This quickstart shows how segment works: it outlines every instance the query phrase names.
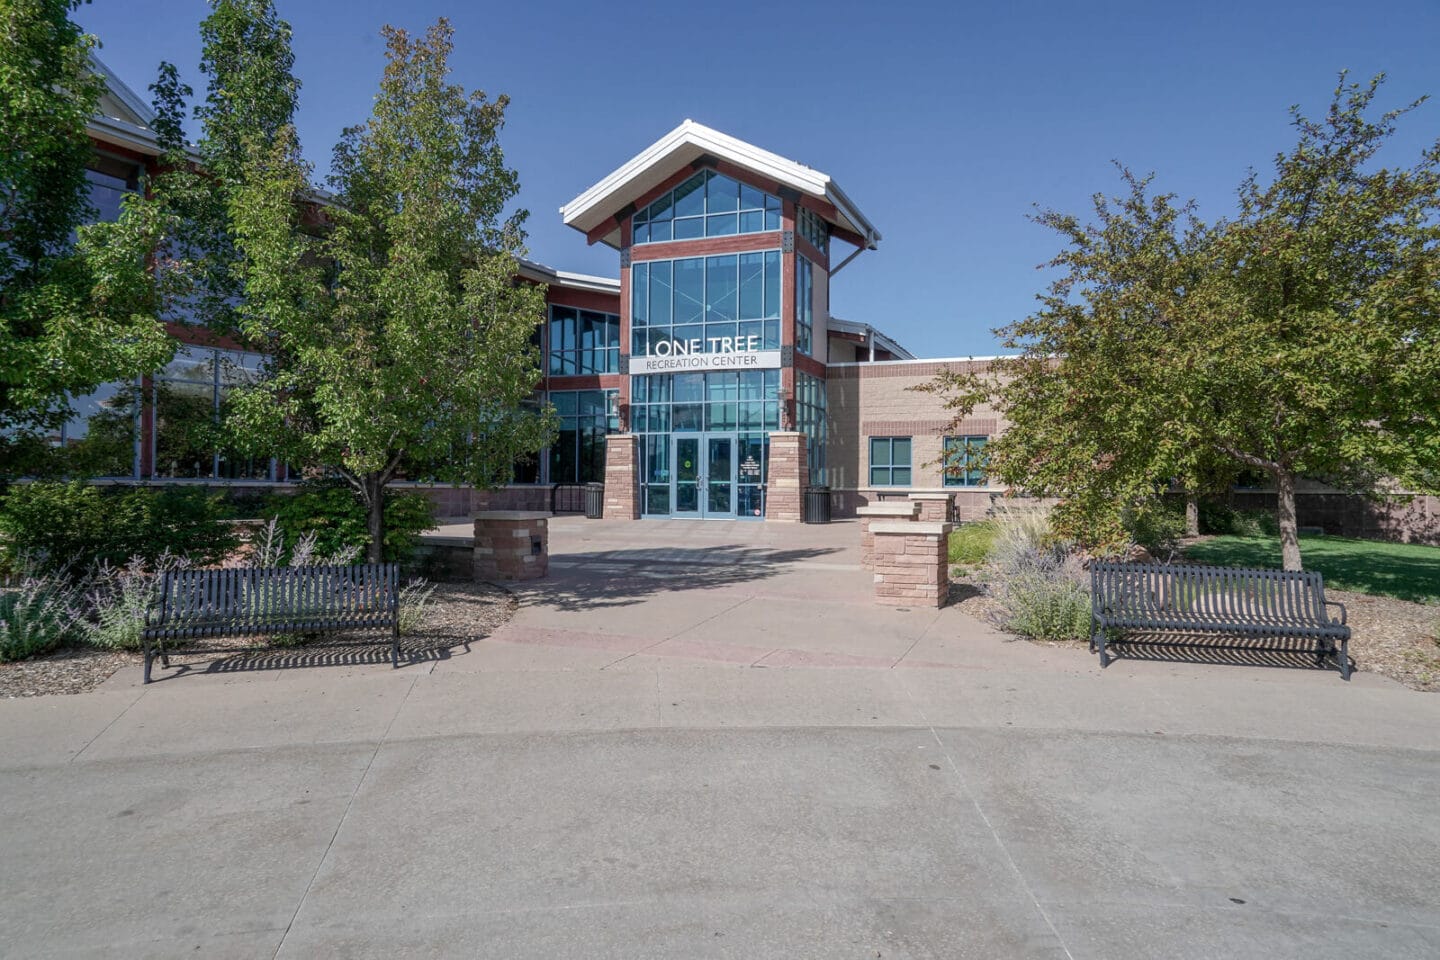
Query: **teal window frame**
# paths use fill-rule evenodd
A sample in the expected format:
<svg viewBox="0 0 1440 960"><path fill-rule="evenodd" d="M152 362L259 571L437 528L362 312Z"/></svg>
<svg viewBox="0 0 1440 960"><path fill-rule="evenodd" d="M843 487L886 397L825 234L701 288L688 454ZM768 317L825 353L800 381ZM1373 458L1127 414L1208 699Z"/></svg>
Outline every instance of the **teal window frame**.
<svg viewBox="0 0 1440 960"><path fill-rule="evenodd" d="M620 319L618 315L553 303L549 309L547 370L551 376L597 375L619 373Z"/></svg>
<svg viewBox="0 0 1440 960"><path fill-rule="evenodd" d="M978 487L987 485L985 469L988 464L988 456L985 448L990 437L981 435L945 436L943 443L943 485L947 487Z"/></svg>
<svg viewBox="0 0 1440 960"><path fill-rule="evenodd" d="M908 436L869 437L869 485L873 487L892 486L907 487L912 485L913 438Z"/></svg>
<svg viewBox="0 0 1440 960"><path fill-rule="evenodd" d="M796 295L796 335L795 344L798 351L807 355L813 355L813 309L814 297L813 264L804 256L797 256Z"/></svg>

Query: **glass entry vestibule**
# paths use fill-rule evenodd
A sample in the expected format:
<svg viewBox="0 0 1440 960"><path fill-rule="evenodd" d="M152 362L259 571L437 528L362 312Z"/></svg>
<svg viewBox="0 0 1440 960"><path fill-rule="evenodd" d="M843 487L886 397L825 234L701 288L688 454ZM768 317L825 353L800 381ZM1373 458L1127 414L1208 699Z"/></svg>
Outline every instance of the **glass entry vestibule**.
<svg viewBox="0 0 1440 960"><path fill-rule="evenodd" d="M764 517L764 486L763 482L764 438L726 433L672 435L670 461L673 465L670 495L671 516L678 518L704 518L723 519Z"/></svg>

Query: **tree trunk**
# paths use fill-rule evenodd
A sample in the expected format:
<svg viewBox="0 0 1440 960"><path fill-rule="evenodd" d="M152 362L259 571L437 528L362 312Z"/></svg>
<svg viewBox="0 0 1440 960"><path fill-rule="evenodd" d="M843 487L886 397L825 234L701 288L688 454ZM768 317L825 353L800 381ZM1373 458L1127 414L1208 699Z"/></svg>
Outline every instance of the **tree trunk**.
<svg viewBox="0 0 1440 960"><path fill-rule="evenodd" d="M1198 499L1194 493L1187 492L1185 506L1185 533L1187 537L1198 537L1200 532L1199 528L1198 507Z"/></svg>
<svg viewBox="0 0 1440 960"><path fill-rule="evenodd" d="M383 561L384 505L384 482L379 474L369 474L364 480L366 490L367 510L367 531L370 538L365 559L370 563L379 563Z"/></svg>
<svg viewBox="0 0 1440 960"><path fill-rule="evenodd" d="M1298 540L1298 530L1295 495L1296 481L1295 475L1289 471L1279 470L1274 473L1277 490L1277 517L1282 549L1282 568L1286 571L1302 571L1301 555Z"/></svg>

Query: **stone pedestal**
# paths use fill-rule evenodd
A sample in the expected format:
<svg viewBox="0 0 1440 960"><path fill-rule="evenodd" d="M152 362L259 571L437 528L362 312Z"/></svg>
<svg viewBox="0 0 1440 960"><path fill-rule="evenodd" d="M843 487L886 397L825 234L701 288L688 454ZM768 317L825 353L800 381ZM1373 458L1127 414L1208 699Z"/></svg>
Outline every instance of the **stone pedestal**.
<svg viewBox="0 0 1440 960"><path fill-rule="evenodd" d="M525 511L488 511L476 514L474 525L474 578L478 581L517 581L544 578L548 572L548 513Z"/></svg>
<svg viewBox="0 0 1440 960"><path fill-rule="evenodd" d="M955 498L953 493L927 493L911 493L908 498L919 506L918 520L922 522L951 523Z"/></svg>
<svg viewBox="0 0 1440 960"><path fill-rule="evenodd" d="M873 523L875 558L874 580L877 602L885 605L939 607L944 606L948 598L948 536L951 529L950 523L910 522Z"/></svg>
<svg viewBox="0 0 1440 960"><path fill-rule="evenodd" d="M641 515L637 437L632 434L612 434L606 438L606 464L603 518L628 520L639 519Z"/></svg>
<svg viewBox="0 0 1440 960"><path fill-rule="evenodd" d="M856 513L861 522L862 568L874 570L874 539L871 525L876 522L889 523L913 521L917 519L920 508L918 504L913 502L890 502L873 504L857 508Z"/></svg>
<svg viewBox="0 0 1440 960"><path fill-rule="evenodd" d="M767 520L789 522L802 522L804 489L809 485L809 476L805 435L797 432L771 432L769 436L769 455L765 515Z"/></svg>

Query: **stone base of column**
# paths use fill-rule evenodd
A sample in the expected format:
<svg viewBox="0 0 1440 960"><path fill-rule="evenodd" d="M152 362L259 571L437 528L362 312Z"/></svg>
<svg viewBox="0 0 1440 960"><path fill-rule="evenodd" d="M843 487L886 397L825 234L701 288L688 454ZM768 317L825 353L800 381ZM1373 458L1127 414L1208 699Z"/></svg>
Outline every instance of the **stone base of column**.
<svg viewBox="0 0 1440 960"><path fill-rule="evenodd" d="M626 520L640 519L641 514L638 475L638 438L632 434L614 434L606 437L606 464L603 518L607 520L617 519Z"/></svg>
<svg viewBox="0 0 1440 960"><path fill-rule="evenodd" d="M488 511L477 514L474 521L473 572L476 581L519 581L543 578L548 574L548 513L524 511Z"/></svg>
<svg viewBox="0 0 1440 960"><path fill-rule="evenodd" d="M872 526L875 554L875 569L874 578L877 602L885 605L943 607L948 599L948 538L951 524L911 521L895 523L876 523Z"/></svg>
<svg viewBox="0 0 1440 960"><path fill-rule="evenodd" d="M908 498L919 506L920 510L918 518L921 522L929 522L946 523L951 522L955 497L954 493L911 493Z"/></svg>
<svg viewBox="0 0 1440 960"><path fill-rule="evenodd" d="M867 569L874 569L874 537L871 527L874 522L889 523L913 521L917 519L919 512L919 504L912 502L891 502L874 504L857 508L856 513L861 522L862 568Z"/></svg>
<svg viewBox="0 0 1440 960"><path fill-rule="evenodd" d="M765 516L767 520L787 522L801 522L803 517L803 504L804 490L809 484L809 475L805 434L796 432L771 432L769 436L769 459L766 492Z"/></svg>

